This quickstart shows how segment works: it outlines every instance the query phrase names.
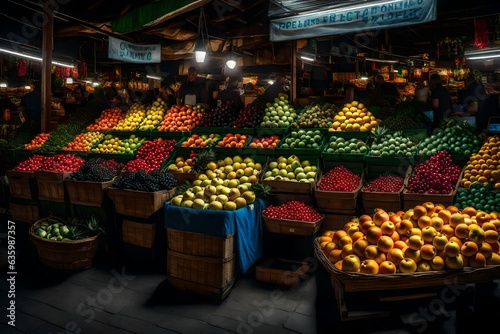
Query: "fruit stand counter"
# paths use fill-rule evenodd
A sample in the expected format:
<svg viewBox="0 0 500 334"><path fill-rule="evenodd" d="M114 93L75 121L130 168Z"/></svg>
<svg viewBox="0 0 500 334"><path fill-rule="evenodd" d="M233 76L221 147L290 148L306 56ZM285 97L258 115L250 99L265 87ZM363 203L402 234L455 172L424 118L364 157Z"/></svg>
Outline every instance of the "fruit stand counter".
<svg viewBox="0 0 500 334"><path fill-rule="evenodd" d="M180 230L200 233L217 236L226 236L235 233L235 248L238 259L240 272L245 273L261 255L262 249L262 212L266 207L265 201L258 199L255 202L243 208L234 211L222 210L200 210L170 205L167 201L165 208L165 227Z"/></svg>

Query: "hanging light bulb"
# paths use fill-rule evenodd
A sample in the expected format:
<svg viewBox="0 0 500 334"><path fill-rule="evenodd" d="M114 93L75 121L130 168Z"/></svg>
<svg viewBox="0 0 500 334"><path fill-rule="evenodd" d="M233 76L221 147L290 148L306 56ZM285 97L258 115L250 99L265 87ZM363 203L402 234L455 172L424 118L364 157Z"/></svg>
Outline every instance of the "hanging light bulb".
<svg viewBox="0 0 500 334"><path fill-rule="evenodd" d="M228 55L228 58L226 62L226 66L227 65L229 69L234 69L237 63L236 55L232 52Z"/></svg>
<svg viewBox="0 0 500 334"><path fill-rule="evenodd" d="M70 75L71 76L67 77L65 82L67 83L65 84L73 84L74 82L73 77Z"/></svg>
<svg viewBox="0 0 500 334"><path fill-rule="evenodd" d="M203 63L205 59L206 55L206 50L204 46L203 42L201 39L197 39L195 46L195 56L196 62L201 63Z"/></svg>

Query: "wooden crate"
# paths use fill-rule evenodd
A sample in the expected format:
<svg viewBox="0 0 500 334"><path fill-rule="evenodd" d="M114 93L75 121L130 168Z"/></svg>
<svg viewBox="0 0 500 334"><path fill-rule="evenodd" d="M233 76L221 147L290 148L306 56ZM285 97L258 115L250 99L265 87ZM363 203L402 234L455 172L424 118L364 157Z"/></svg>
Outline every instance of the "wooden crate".
<svg viewBox="0 0 500 334"><path fill-rule="evenodd" d="M318 220L314 222L309 222L293 220L272 218L263 215L262 218L263 224L266 230L267 231L273 233L308 236L312 236L320 229L322 221L324 220L324 215Z"/></svg>
<svg viewBox="0 0 500 334"><path fill-rule="evenodd" d="M218 258L195 256L167 250L167 274L170 276L206 286L217 288L222 288L228 285L235 276L235 255L225 258Z"/></svg>
<svg viewBox="0 0 500 334"><path fill-rule="evenodd" d="M65 202L65 192L64 179L68 177L72 173L66 172L62 173L58 172L40 171L35 171L34 173L38 184L39 194L38 198L41 200L53 201L58 202Z"/></svg>
<svg viewBox="0 0 500 334"><path fill-rule="evenodd" d="M104 199L104 189L112 185L113 181L101 182L79 181L66 179L65 183L70 203L80 205L92 206L101 207Z"/></svg>
<svg viewBox="0 0 500 334"><path fill-rule="evenodd" d="M39 210L37 205L28 205L12 203L9 203L10 211L12 216L15 221L22 221L31 224L33 224L39 220Z"/></svg>
<svg viewBox="0 0 500 334"><path fill-rule="evenodd" d="M141 218L148 218L161 208L162 208L165 202L171 198L172 198L175 193L175 188L168 190L163 190L155 192L148 192L125 189L120 189L112 187L105 188L105 190L109 197L113 200L116 212L123 215Z"/></svg>
<svg viewBox="0 0 500 334"><path fill-rule="evenodd" d="M362 187L364 176L362 172L361 174L360 181L358 186L355 190L351 192L335 191L324 191L318 189L318 184L322 181L319 181L316 185L314 189L314 196L318 210L318 211L323 212L333 213L352 214L356 214L358 199L360 190Z"/></svg>
<svg viewBox="0 0 500 334"><path fill-rule="evenodd" d="M123 242L134 245L147 248L153 248L155 239L156 231L156 224L145 223L141 223L128 220L124 219L122 222L122 238Z"/></svg>
<svg viewBox="0 0 500 334"><path fill-rule="evenodd" d="M177 252L190 255L219 258L226 258L234 255L235 252L234 247L234 233L226 236L215 236L188 231L179 230L171 228L167 228L167 239L168 249Z"/></svg>
<svg viewBox="0 0 500 334"><path fill-rule="evenodd" d="M403 198L403 210L413 209L417 205L421 205L424 203L429 201L435 204L441 204L446 207L452 205L453 205L455 196L456 190L449 194L429 194L409 193L405 189L402 194Z"/></svg>
<svg viewBox="0 0 500 334"><path fill-rule="evenodd" d="M225 286L221 288L217 288L188 281L171 276L167 274L167 280L171 286L184 293L190 293L194 294L214 300L224 300L230 293L236 282L236 279L234 278Z"/></svg>
<svg viewBox="0 0 500 334"><path fill-rule="evenodd" d="M272 191L271 194L270 198L270 202L274 205L281 205L293 200L302 202L306 204L312 205L314 206L315 205L315 201L314 196L312 193L306 194L298 194L283 192L278 192Z"/></svg>
<svg viewBox="0 0 500 334"><path fill-rule="evenodd" d="M7 170L6 175L8 179L10 195L13 197L27 199L37 199L37 184L34 172L27 172L21 171Z"/></svg>
<svg viewBox="0 0 500 334"><path fill-rule="evenodd" d="M296 261L284 259L271 258L267 258L255 267L256 276L256 280L267 283L290 287L296 286L301 278L304 278L311 267L311 264L306 262Z"/></svg>

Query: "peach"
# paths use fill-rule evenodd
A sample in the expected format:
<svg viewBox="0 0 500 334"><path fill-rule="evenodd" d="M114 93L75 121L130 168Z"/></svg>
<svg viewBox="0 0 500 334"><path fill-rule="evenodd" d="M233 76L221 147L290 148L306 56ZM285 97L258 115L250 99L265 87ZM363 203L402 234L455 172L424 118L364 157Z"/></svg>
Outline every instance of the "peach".
<svg viewBox="0 0 500 334"><path fill-rule="evenodd" d="M423 260L417 264L417 268L416 271L419 272L426 272L431 271L433 270L431 266L429 261Z"/></svg>
<svg viewBox="0 0 500 334"><path fill-rule="evenodd" d="M462 269L464 265L464 260L462 255L460 254L457 255L452 257L449 257L449 256L445 258L445 266L449 269Z"/></svg>
<svg viewBox="0 0 500 334"><path fill-rule="evenodd" d="M326 256L328 256L332 250L337 249L342 249L338 247L338 245L333 242L330 242L326 244L324 248L322 248L323 252Z"/></svg>
<svg viewBox="0 0 500 334"><path fill-rule="evenodd" d="M469 229L467 224L465 223L459 223L455 228L454 233L457 238L462 239L466 238L467 237L469 233Z"/></svg>
<svg viewBox="0 0 500 334"><path fill-rule="evenodd" d="M396 226L396 230L400 236L402 235L406 235L407 232L412 228L413 228L413 225L411 221L407 219L403 219L405 220L401 220Z"/></svg>
<svg viewBox="0 0 500 334"><path fill-rule="evenodd" d="M496 253L493 253L491 257L488 259L487 260L487 265L500 265L500 255Z"/></svg>
<svg viewBox="0 0 500 334"><path fill-rule="evenodd" d="M343 230L347 233L351 227L356 226L360 226L360 223L357 221L350 221L346 223L345 223L343 227Z"/></svg>
<svg viewBox="0 0 500 334"><path fill-rule="evenodd" d="M346 231L342 230L337 230L334 234L332 238L332 241L337 244L339 244L340 238L348 235Z"/></svg>
<svg viewBox="0 0 500 334"><path fill-rule="evenodd" d="M402 250L398 248L393 248L386 254L387 260L388 260L392 262L397 266L405 256L403 250Z"/></svg>
<svg viewBox="0 0 500 334"><path fill-rule="evenodd" d="M450 241L445 245L444 250L446 254L446 257L453 257L459 255L461 250L461 246L457 243L453 241Z"/></svg>
<svg viewBox="0 0 500 334"><path fill-rule="evenodd" d="M491 257L493 253L493 251L491 245L488 243L484 242L479 246L478 251L478 253L482 253L485 257L487 259Z"/></svg>
<svg viewBox="0 0 500 334"><path fill-rule="evenodd" d="M432 226L436 229L439 233L444 225L444 220L440 217L436 216L431 218L431 226Z"/></svg>
<svg viewBox="0 0 500 334"><path fill-rule="evenodd" d="M341 250L341 255L342 259L349 255L355 254L352 244L346 244Z"/></svg>
<svg viewBox="0 0 500 334"><path fill-rule="evenodd" d="M433 270L441 270L444 268L445 264L444 260L443 258L439 256L435 256L429 263Z"/></svg>
<svg viewBox="0 0 500 334"><path fill-rule="evenodd" d="M497 229L494 223L490 220L491 221L485 222L481 225L481 227L484 231L491 230L497 231Z"/></svg>
<svg viewBox="0 0 500 334"><path fill-rule="evenodd" d="M334 267L340 271L342 270L342 262L344 261L340 260L338 261L334 264Z"/></svg>
<svg viewBox="0 0 500 334"><path fill-rule="evenodd" d="M420 248L424 245L424 241L422 237L418 235L413 235L409 237L408 241L408 245L410 249L417 250L422 249Z"/></svg>
<svg viewBox="0 0 500 334"><path fill-rule="evenodd" d="M393 241L395 242L399 240L400 240L400 236L398 232L396 231L394 231L390 236Z"/></svg>
<svg viewBox="0 0 500 334"><path fill-rule="evenodd" d="M353 249L356 255L357 255L360 257L364 257L365 255L365 250L368 245L370 245L367 239L365 238L360 238L353 243Z"/></svg>
<svg viewBox="0 0 500 334"><path fill-rule="evenodd" d="M486 230L485 233L485 240L483 240L487 243L492 244L496 242L498 242L499 234L496 230Z"/></svg>
<svg viewBox="0 0 500 334"><path fill-rule="evenodd" d="M433 239L437 234L438 233L435 228L431 225L424 227L421 231L421 235L425 242L427 243L431 243Z"/></svg>
<svg viewBox="0 0 500 334"><path fill-rule="evenodd" d="M458 213L460 212L460 209L457 207L452 205L445 208L453 214L456 213Z"/></svg>
<svg viewBox="0 0 500 334"><path fill-rule="evenodd" d="M425 215L420 217L417 222L418 227L422 229L428 226L431 226L432 224L431 217Z"/></svg>
<svg viewBox="0 0 500 334"><path fill-rule="evenodd" d="M478 252L479 248L478 249L478 244L472 241L466 241L462 246L460 250L462 255L469 257L474 255Z"/></svg>
<svg viewBox="0 0 500 334"><path fill-rule="evenodd" d="M395 231L395 225L392 221L388 220L383 222L380 227L382 231L383 234L386 235L391 236Z"/></svg>
<svg viewBox="0 0 500 334"><path fill-rule="evenodd" d="M407 248L404 253L406 258L411 258L417 263L421 261L422 259L420 252L420 250L413 250L409 248Z"/></svg>
<svg viewBox="0 0 500 334"><path fill-rule="evenodd" d="M364 233L360 231L356 232L351 236L351 238L353 242L353 243L359 239L362 238L364 238Z"/></svg>
<svg viewBox="0 0 500 334"><path fill-rule="evenodd" d="M382 252L379 251L377 255L373 258L376 262L380 264L381 263L387 259L386 257L386 253Z"/></svg>
<svg viewBox="0 0 500 334"><path fill-rule="evenodd" d="M442 219L444 223L444 225L449 224L450 219L452 214L451 213L449 210L445 209L438 211L438 217Z"/></svg>
<svg viewBox="0 0 500 334"><path fill-rule="evenodd" d="M361 262L358 256L354 254L350 254L342 259L342 271L357 272L359 271Z"/></svg>
<svg viewBox="0 0 500 334"><path fill-rule="evenodd" d="M393 248L397 248L403 250L409 246L402 240L397 240L399 241L395 241L394 244Z"/></svg>
<svg viewBox="0 0 500 334"><path fill-rule="evenodd" d="M426 210L428 216L430 216L434 213L435 209L435 204L433 202L429 201L425 202L422 205Z"/></svg>
<svg viewBox="0 0 500 334"><path fill-rule="evenodd" d="M396 265L393 262L389 261L386 260L379 264L379 274L392 274L396 273L397 269Z"/></svg>
<svg viewBox="0 0 500 334"><path fill-rule="evenodd" d="M382 235L382 231L380 227L376 226L373 226L369 228L366 233L366 237L370 244L375 245L376 245L378 240Z"/></svg>
<svg viewBox="0 0 500 334"><path fill-rule="evenodd" d="M387 252L394 247L394 242L391 237L386 235L382 235L377 241L377 246L379 250L379 251L388 253Z"/></svg>
<svg viewBox="0 0 500 334"><path fill-rule="evenodd" d="M449 239L454 236L454 229L451 225L447 224L446 224L442 227L441 232L442 233L447 236L448 240Z"/></svg>
<svg viewBox="0 0 500 334"><path fill-rule="evenodd" d="M361 231L366 234L369 228L374 227L372 226L376 226L374 222L371 220L369 221L364 221L361 225Z"/></svg>
<svg viewBox="0 0 500 334"><path fill-rule="evenodd" d="M433 246L435 246L437 250L441 250L445 248L444 247L449 240L448 239L445 234L437 233L439 234L435 235L432 241Z"/></svg>
<svg viewBox="0 0 500 334"><path fill-rule="evenodd" d="M384 222L389 221L389 214L384 210L380 210L382 209L378 210L374 213L373 220L375 224L376 225L380 227Z"/></svg>
<svg viewBox="0 0 500 334"><path fill-rule="evenodd" d="M454 228L458 225L462 223L464 223L464 216L458 212L456 212L451 215L449 224Z"/></svg>
<svg viewBox="0 0 500 334"><path fill-rule="evenodd" d="M375 260L371 259L365 259L365 260L361 262L359 271L362 273L369 274L378 274L379 272L379 265Z"/></svg>
<svg viewBox="0 0 500 334"><path fill-rule="evenodd" d="M420 254L422 259L425 260L430 260L435 257L437 253L437 249L431 244L424 244L420 249Z"/></svg>
<svg viewBox="0 0 500 334"><path fill-rule="evenodd" d="M398 266L399 270L403 273L411 273L416 271L417 269L417 263L411 258L404 258L400 263Z"/></svg>
<svg viewBox="0 0 500 334"><path fill-rule="evenodd" d="M477 212L475 208L470 206L463 208L461 212L462 214L466 214L470 217L472 217L476 216Z"/></svg>
<svg viewBox="0 0 500 334"><path fill-rule="evenodd" d="M335 263L342 259L341 252L343 250L339 249L335 249L331 251L328 256L330 262L334 264Z"/></svg>
<svg viewBox="0 0 500 334"><path fill-rule="evenodd" d="M350 236L346 235L345 235L341 237L338 242L339 247L341 248L348 244L352 244L352 240Z"/></svg>
<svg viewBox="0 0 500 334"><path fill-rule="evenodd" d="M412 218L417 222L420 217L427 215L427 210L424 206L420 205L416 205L413 209L413 213Z"/></svg>
<svg viewBox="0 0 500 334"><path fill-rule="evenodd" d="M378 255L379 251L376 245L368 245L365 249L365 258L372 259L373 259Z"/></svg>
<svg viewBox="0 0 500 334"><path fill-rule="evenodd" d="M485 267L487 262L486 258L483 254L478 252L479 253L477 253L473 255L468 258L468 266L475 268L478 268Z"/></svg>
<svg viewBox="0 0 500 334"><path fill-rule="evenodd" d="M453 241L457 243L459 246L460 247L462 246L465 241L465 239L460 239L455 236L451 236L453 237L449 238L449 241Z"/></svg>

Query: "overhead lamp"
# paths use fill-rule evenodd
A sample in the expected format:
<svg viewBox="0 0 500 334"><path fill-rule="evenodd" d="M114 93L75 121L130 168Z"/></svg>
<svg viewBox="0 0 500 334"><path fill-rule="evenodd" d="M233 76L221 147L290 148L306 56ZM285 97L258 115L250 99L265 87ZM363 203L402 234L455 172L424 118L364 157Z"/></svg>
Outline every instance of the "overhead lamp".
<svg viewBox="0 0 500 334"><path fill-rule="evenodd" d="M234 69L237 63L237 57L235 53L234 54L234 49L235 48L231 47L231 50L227 58L226 65L227 65L229 69Z"/></svg>
<svg viewBox="0 0 500 334"><path fill-rule="evenodd" d="M25 87L24 85L24 89L29 90L31 90L31 86L30 85L26 85Z"/></svg>
<svg viewBox="0 0 500 334"><path fill-rule="evenodd" d="M195 56L196 62L201 63L203 63L205 59L206 55L206 50L202 39L197 39L195 46Z"/></svg>
<svg viewBox="0 0 500 334"><path fill-rule="evenodd" d="M487 49L483 49L475 51L466 51L464 54L465 58L472 60L481 59L497 58L500 57L500 48L485 48Z"/></svg>
<svg viewBox="0 0 500 334"><path fill-rule="evenodd" d="M93 79L92 84L93 87L95 87L99 85L99 83L98 79L94 78L96 79Z"/></svg>
<svg viewBox="0 0 500 334"><path fill-rule="evenodd" d="M71 75L67 77L65 81L66 84L73 84L74 82L73 78Z"/></svg>
<svg viewBox="0 0 500 334"><path fill-rule="evenodd" d="M9 54L38 61L42 62L42 58L22 53L9 50L8 49L0 48L0 52ZM63 67L72 68L76 67L72 64L69 64L57 61L52 60L52 64L55 65Z"/></svg>
<svg viewBox="0 0 500 334"><path fill-rule="evenodd" d="M310 61L315 61L316 59L314 55L306 54L303 55L302 54L300 58L303 60Z"/></svg>
<svg viewBox="0 0 500 334"><path fill-rule="evenodd" d="M147 74L146 77L147 78L154 80L156 80L160 81L163 79L160 77Z"/></svg>
<svg viewBox="0 0 500 334"><path fill-rule="evenodd" d="M375 62L387 63L392 64L398 63L398 61L396 60L386 60L374 58L365 58L365 60Z"/></svg>
<svg viewBox="0 0 500 334"><path fill-rule="evenodd" d="M208 32L206 21L204 14L204 8L202 5L200 8L200 14L198 24L198 36L195 45L195 50L194 50L196 62L201 63L205 61L206 54L205 43L205 34L207 41L209 41Z"/></svg>

